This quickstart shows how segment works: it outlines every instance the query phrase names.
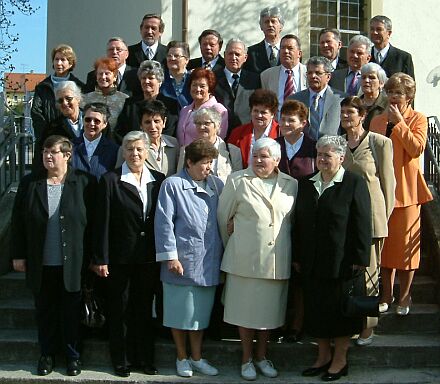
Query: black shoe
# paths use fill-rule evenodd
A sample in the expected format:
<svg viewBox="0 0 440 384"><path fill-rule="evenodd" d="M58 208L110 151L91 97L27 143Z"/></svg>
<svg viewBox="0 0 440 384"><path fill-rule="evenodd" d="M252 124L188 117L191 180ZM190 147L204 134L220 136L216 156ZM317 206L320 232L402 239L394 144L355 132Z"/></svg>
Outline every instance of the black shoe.
<svg viewBox="0 0 440 384"><path fill-rule="evenodd" d="M143 368L144 373L148 375L157 375L158 373L158 371L156 367L152 364L145 364Z"/></svg>
<svg viewBox="0 0 440 384"><path fill-rule="evenodd" d="M53 360L51 356L46 356L42 355L39 359L37 369L37 374L40 376L45 376L49 374L53 371Z"/></svg>
<svg viewBox="0 0 440 384"><path fill-rule="evenodd" d="M343 376L347 376L348 372L348 364L346 364L340 371L335 373L331 373L327 371L321 378L324 381L335 381L339 379Z"/></svg>
<svg viewBox="0 0 440 384"><path fill-rule="evenodd" d="M318 367L311 367L306 369L302 372L302 376L304 376L308 377L317 376L322 373L327 371L329 368L331 364L331 361L328 362L328 363L322 366Z"/></svg>
<svg viewBox="0 0 440 384"><path fill-rule="evenodd" d="M68 376L78 376L81 372L81 364L80 360L70 360L69 362L68 360L66 372Z"/></svg>
<svg viewBox="0 0 440 384"><path fill-rule="evenodd" d="M286 333L287 334L283 336L283 342L292 343L298 342L302 339L303 335L303 333L302 331L293 329L293 330L290 331Z"/></svg>
<svg viewBox="0 0 440 384"><path fill-rule="evenodd" d="M116 366L115 365L114 370L115 375L122 377L129 377L130 375L130 369L126 366Z"/></svg>

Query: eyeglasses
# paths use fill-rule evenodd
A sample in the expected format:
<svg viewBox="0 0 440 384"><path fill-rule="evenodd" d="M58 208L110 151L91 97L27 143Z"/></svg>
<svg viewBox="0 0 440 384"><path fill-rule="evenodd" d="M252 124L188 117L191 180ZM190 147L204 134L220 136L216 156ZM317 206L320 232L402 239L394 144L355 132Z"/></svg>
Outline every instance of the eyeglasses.
<svg viewBox="0 0 440 384"><path fill-rule="evenodd" d="M113 47L114 48L109 48L108 47L107 52L112 52L116 51L118 53L122 53L120 52L126 51L126 49Z"/></svg>
<svg viewBox="0 0 440 384"><path fill-rule="evenodd" d="M176 59L177 60L181 58L185 57L187 56L176 54L167 54L166 58L172 60Z"/></svg>
<svg viewBox="0 0 440 384"><path fill-rule="evenodd" d="M311 71L307 71L306 74L308 76L312 76L316 75L316 76L320 77L326 74L328 74L328 72L323 72Z"/></svg>
<svg viewBox="0 0 440 384"><path fill-rule="evenodd" d="M67 103L71 103L73 101L74 97L70 96L67 96L60 98L55 101L59 104L62 104L65 100Z"/></svg>
<svg viewBox="0 0 440 384"><path fill-rule="evenodd" d="M63 151L60 150L56 150L58 151L53 150L49 151L50 150L43 150L42 153L45 156L52 155L50 156L55 156Z"/></svg>
<svg viewBox="0 0 440 384"><path fill-rule="evenodd" d="M90 123L93 122L97 125L101 124L101 120L96 118L89 117L85 117L84 120L86 123Z"/></svg>
<svg viewBox="0 0 440 384"><path fill-rule="evenodd" d="M204 122L196 121L198 122L194 122L195 126L200 127L208 127L209 125L215 123L212 121L202 121Z"/></svg>

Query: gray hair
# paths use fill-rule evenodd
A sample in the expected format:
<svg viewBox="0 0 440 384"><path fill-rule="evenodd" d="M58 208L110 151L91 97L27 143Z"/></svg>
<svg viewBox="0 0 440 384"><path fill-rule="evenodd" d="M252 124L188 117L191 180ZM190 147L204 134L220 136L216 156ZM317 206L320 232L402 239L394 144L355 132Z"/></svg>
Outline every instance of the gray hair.
<svg viewBox="0 0 440 384"><path fill-rule="evenodd" d="M123 137L122 146L123 150L125 151L128 144L133 141L142 140L144 143L145 148L148 148L149 144L149 139L147 135L147 134L142 131L130 131Z"/></svg>
<svg viewBox="0 0 440 384"><path fill-rule="evenodd" d="M373 44L369 38L363 35L354 35L350 40L348 44L348 48L355 44L364 45L368 51L369 50L370 50L373 45Z"/></svg>
<svg viewBox="0 0 440 384"><path fill-rule="evenodd" d="M107 43L108 46L111 42L116 41L123 43L126 49L128 49L128 47L126 43L122 37L115 36L110 38L109 39Z"/></svg>
<svg viewBox="0 0 440 384"><path fill-rule="evenodd" d="M369 73L374 72L377 74L379 81L385 84L388 79L386 73L380 65L376 63L371 62L362 66L361 71L361 75L365 75Z"/></svg>
<svg viewBox="0 0 440 384"><path fill-rule="evenodd" d="M137 73L139 80L144 72L148 73L146 74L153 74L156 78L161 84L164 80L164 72L161 65L158 61L152 60L144 60L140 65Z"/></svg>
<svg viewBox="0 0 440 384"><path fill-rule="evenodd" d="M321 56L312 56L307 62L307 69L309 65L317 66L319 65L323 65L324 71L328 73L334 72L333 71L333 67L330 60L325 57Z"/></svg>
<svg viewBox="0 0 440 384"><path fill-rule="evenodd" d="M214 123L216 130L217 134L219 133L222 117L221 113L214 107L206 107L198 110L193 113L193 121L195 122L200 119L206 116Z"/></svg>
<svg viewBox="0 0 440 384"><path fill-rule="evenodd" d="M370 26L372 22L378 22L383 23L387 31L392 31L392 23L391 19L386 16L382 15L375 15L370 21Z"/></svg>
<svg viewBox="0 0 440 384"><path fill-rule="evenodd" d="M276 6L272 7L267 7L260 11L260 25L261 23L263 18L266 17L274 17L279 19L280 24L284 26L285 21L284 20L283 16L282 16L280 8Z"/></svg>
<svg viewBox="0 0 440 384"><path fill-rule="evenodd" d="M258 139L254 144L252 148L252 154L254 154L258 151L262 149L267 149L269 153L273 159L278 160L281 158L281 148L279 143L273 139L269 137L264 137L259 139Z"/></svg>
<svg viewBox="0 0 440 384"><path fill-rule="evenodd" d="M55 96L58 97L59 93L63 91L68 90L72 92L74 97L75 97L80 103L82 99L82 94L81 90L75 82L68 80L70 81L64 81L60 83L59 84L55 89Z"/></svg>
<svg viewBox="0 0 440 384"><path fill-rule="evenodd" d="M344 156L346 152L347 146L347 142L345 138L341 136L337 136L325 135L318 139L318 140L316 144L316 149L324 147L330 147L336 153L342 156Z"/></svg>
<svg viewBox="0 0 440 384"><path fill-rule="evenodd" d="M245 53L247 53L247 49L248 50L246 45L243 41L238 38L231 38L227 43L225 48L225 52L227 51L230 45L235 44L241 44Z"/></svg>
<svg viewBox="0 0 440 384"><path fill-rule="evenodd" d="M319 39L323 34L327 33L331 33L333 34L333 38L338 41L341 41L341 33L338 29L334 28L324 28L320 30L319 35Z"/></svg>

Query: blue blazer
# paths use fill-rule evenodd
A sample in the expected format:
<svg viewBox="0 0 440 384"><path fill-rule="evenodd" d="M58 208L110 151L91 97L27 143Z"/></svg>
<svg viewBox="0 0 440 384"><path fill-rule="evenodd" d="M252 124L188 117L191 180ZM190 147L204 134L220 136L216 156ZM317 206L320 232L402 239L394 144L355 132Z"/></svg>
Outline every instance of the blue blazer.
<svg viewBox="0 0 440 384"><path fill-rule="evenodd" d="M173 84L173 79L171 79L169 72L166 70L164 74L164 80L161 86L160 91L161 94L167 97L177 100L178 104L178 109L179 111L184 107L192 103L193 100L190 94L189 85L189 77L190 73L189 72L185 75L183 88L183 92L179 95L176 94Z"/></svg>

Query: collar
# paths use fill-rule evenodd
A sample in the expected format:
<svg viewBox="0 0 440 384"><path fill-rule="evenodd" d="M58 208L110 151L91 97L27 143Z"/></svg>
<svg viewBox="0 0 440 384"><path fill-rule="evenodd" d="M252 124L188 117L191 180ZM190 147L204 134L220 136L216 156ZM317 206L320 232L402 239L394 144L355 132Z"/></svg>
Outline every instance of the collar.
<svg viewBox="0 0 440 384"><path fill-rule="evenodd" d="M93 146L94 150L97 147L102 137L102 133L100 133L100 135L95 139L91 141L89 141L83 133L84 143L86 146L86 148L89 147Z"/></svg>
<svg viewBox="0 0 440 384"><path fill-rule="evenodd" d="M345 169L341 166L335 175L332 179L328 184L324 184L321 174L321 170L309 179L314 182L314 186L320 196L321 196L323 192L327 189L331 187L336 183L342 182L345 171Z"/></svg>
<svg viewBox="0 0 440 384"><path fill-rule="evenodd" d="M209 61L206 61L202 56L202 67L206 64L204 63L209 63L210 65L211 70L213 69L217 62L219 58L219 56L218 54L215 58L208 62Z"/></svg>
<svg viewBox="0 0 440 384"><path fill-rule="evenodd" d="M125 160L123 164L122 164L121 175L120 180L127 183L132 185L139 189L139 188L144 189L148 183L155 181L155 179L151 173L148 169L144 163L143 168L140 184L140 187L134 175L129 168Z"/></svg>
<svg viewBox="0 0 440 384"><path fill-rule="evenodd" d="M280 49L280 41L282 40L279 40L277 44L273 45L269 43L265 40L264 41L264 42L266 50L267 51L272 47L276 48L277 51L281 50Z"/></svg>
<svg viewBox="0 0 440 384"><path fill-rule="evenodd" d="M157 50L159 42L157 41L152 45L151 46L147 45L142 39L141 46L142 44L142 49L144 53L146 52L149 47L153 52L153 56L154 56Z"/></svg>
<svg viewBox="0 0 440 384"><path fill-rule="evenodd" d="M127 66L125 62L123 65L121 65L118 69L119 74L120 72L121 77L121 79L125 71Z"/></svg>
<svg viewBox="0 0 440 384"><path fill-rule="evenodd" d="M318 92L316 92L309 88L310 94L310 100L314 100L313 99L317 93L320 97L321 98L323 98L326 91L327 91L328 85L326 85L325 88Z"/></svg>
<svg viewBox="0 0 440 384"><path fill-rule="evenodd" d="M373 52L374 58L380 52L382 56L382 61L385 58L390 48L390 44L388 42L387 46L380 50L373 46Z"/></svg>
<svg viewBox="0 0 440 384"><path fill-rule="evenodd" d="M290 69L285 67L284 65L281 65L281 70L285 75L285 71L290 70L293 72L291 73L298 73L299 71L300 65L299 61L294 67Z"/></svg>

